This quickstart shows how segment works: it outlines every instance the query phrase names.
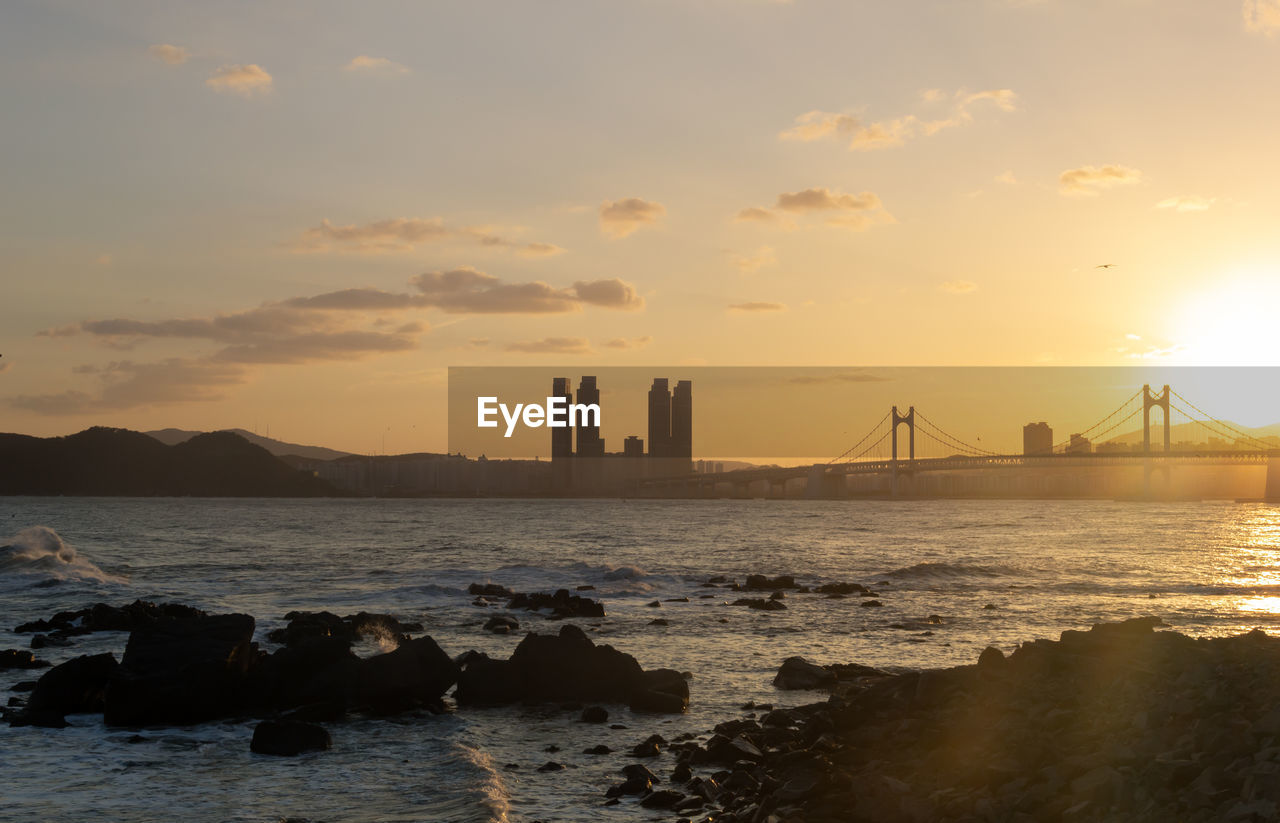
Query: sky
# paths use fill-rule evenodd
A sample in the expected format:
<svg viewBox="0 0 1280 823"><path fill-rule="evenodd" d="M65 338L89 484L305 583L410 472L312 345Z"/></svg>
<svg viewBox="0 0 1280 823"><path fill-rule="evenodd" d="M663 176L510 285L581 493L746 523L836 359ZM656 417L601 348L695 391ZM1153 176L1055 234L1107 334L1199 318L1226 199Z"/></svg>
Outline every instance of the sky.
<svg viewBox="0 0 1280 823"><path fill-rule="evenodd" d="M444 450L448 366L562 365L575 376L597 366L1280 365L1280 191L1275 136L1280 130L1280 0L955 0L890 3L838 0L548 0L543 2L11 2L0 13L0 429L49 437L93 426L235 428L361 453Z"/></svg>

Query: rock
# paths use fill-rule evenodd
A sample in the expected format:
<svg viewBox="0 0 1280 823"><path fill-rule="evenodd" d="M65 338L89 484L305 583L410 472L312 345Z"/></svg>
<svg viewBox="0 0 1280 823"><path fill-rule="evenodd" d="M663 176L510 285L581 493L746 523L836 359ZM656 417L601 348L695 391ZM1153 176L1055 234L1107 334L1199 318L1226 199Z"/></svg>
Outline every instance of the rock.
<svg viewBox="0 0 1280 823"><path fill-rule="evenodd" d="M598 755L603 755L612 753L612 749L606 745L600 744L593 747L583 750L583 754Z"/></svg>
<svg viewBox="0 0 1280 823"><path fill-rule="evenodd" d="M661 601L654 600L645 605L650 608L658 608L662 605Z"/></svg>
<svg viewBox="0 0 1280 823"><path fill-rule="evenodd" d="M777 600L760 598L741 598L733 602L732 605L744 605L750 608L760 610L784 610L787 608L785 604Z"/></svg>
<svg viewBox="0 0 1280 823"><path fill-rule="evenodd" d="M647 625L652 626L668 626L670 625L668 620L661 618L655 618L657 619L650 620Z"/></svg>
<svg viewBox="0 0 1280 823"><path fill-rule="evenodd" d="M166 620L186 620L205 616L205 612L190 606L172 603L156 603L139 599L123 607L114 607L104 603L100 603L74 611L59 612L47 620L39 620L20 625L13 630L17 633L48 632L59 638L103 631L132 631L138 628Z"/></svg>
<svg viewBox="0 0 1280 823"><path fill-rule="evenodd" d="M255 727L250 748L253 753L281 756L295 756L304 752L331 749L332 741L329 732L321 726L298 721L282 720L267 720L261 722Z"/></svg>
<svg viewBox="0 0 1280 823"><path fill-rule="evenodd" d="M267 635L269 640L291 646L303 641L318 638L338 638L349 644L364 638L375 638L388 645L397 645L408 640L410 631L422 631L421 623L403 623L392 615L362 612L342 617L327 611L315 612L293 611L285 616L289 623L285 628L274 630Z"/></svg>
<svg viewBox="0 0 1280 823"><path fill-rule="evenodd" d="M104 711L106 693L109 681L119 666L113 654L105 653L91 656L79 656L49 670L38 680L27 705L29 711L53 713L59 715L82 713L100 713Z"/></svg>
<svg viewBox="0 0 1280 823"><path fill-rule="evenodd" d="M998 669L1005 663L1005 656L1001 650L991 646L987 646L979 657L978 662L979 667L985 669Z"/></svg>
<svg viewBox="0 0 1280 823"><path fill-rule="evenodd" d="M440 710L442 697L459 679L459 667L428 635L402 643L396 650L361 660L355 672L355 684L353 690L353 701L376 714L393 714L413 708L424 707Z"/></svg>
<svg viewBox="0 0 1280 823"><path fill-rule="evenodd" d="M508 615L492 615L486 622L483 627L485 631L490 631L495 633L504 634L519 630L519 622L514 618Z"/></svg>
<svg viewBox="0 0 1280 823"><path fill-rule="evenodd" d="M837 681L836 675L828 670L797 656L787 658L780 667L772 683L777 687L784 690L807 689L823 689L833 687Z"/></svg>
<svg viewBox="0 0 1280 823"><path fill-rule="evenodd" d="M793 589L798 588L792 575L781 575L775 578L769 578L763 575L756 574L747 576L745 584L740 587L744 590L764 590Z"/></svg>
<svg viewBox="0 0 1280 823"><path fill-rule="evenodd" d="M591 723L604 723L608 721L608 711L602 707L598 706L591 706L584 709L580 718L582 722Z"/></svg>
<svg viewBox="0 0 1280 823"><path fill-rule="evenodd" d="M629 707L632 711L652 713L682 713L687 710L690 696L688 682L682 673L669 669L657 669L643 672L641 679L630 696Z"/></svg>
<svg viewBox="0 0 1280 823"><path fill-rule="evenodd" d="M262 659L250 675L251 691L258 707L266 711L276 711L302 706L329 706L328 716L340 716L350 700L360 660L351 650L349 640L341 636L313 636L297 639L291 644Z"/></svg>
<svg viewBox="0 0 1280 823"><path fill-rule="evenodd" d="M549 609L554 616L563 618L586 617L605 617L605 611L602 604L591 599L571 594L565 589L561 589L550 595L543 593L526 594L520 593L513 595L507 605L508 609L540 610Z"/></svg>
<svg viewBox="0 0 1280 823"><path fill-rule="evenodd" d="M815 593L846 595L854 593L859 593L868 591L865 586L855 583L831 583L820 585L813 589Z"/></svg>
<svg viewBox="0 0 1280 823"><path fill-rule="evenodd" d="M863 600L859 605L864 608L883 607L884 604L880 601L876 599Z"/></svg>
<svg viewBox="0 0 1280 823"><path fill-rule="evenodd" d="M463 657L460 669L455 697L460 705L485 706L507 705L523 699L526 693L525 686L518 670L509 660L491 658L481 653L473 652Z"/></svg>
<svg viewBox="0 0 1280 823"><path fill-rule="evenodd" d="M106 691L105 720L110 725L188 725L218 718L240 711L246 703L245 683L248 667L256 658L256 647L251 642L255 620L244 613L160 621L137 628L130 635L121 664L112 675Z"/></svg>
<svg viewBox="0 0 1280 823"><path fill-rule="evenodd" d="M7 669L27 669L46 668L52 665L47 661L37 660L31 651L7 649L0 652L0 670Z"/></svg>
<svg viewBox="0 0 1280 823"><path fill-rule="evenodd" d="M564 765L554 761L548 761L535 770L539 772L547 772L560 771L565 769Z"/></svg>

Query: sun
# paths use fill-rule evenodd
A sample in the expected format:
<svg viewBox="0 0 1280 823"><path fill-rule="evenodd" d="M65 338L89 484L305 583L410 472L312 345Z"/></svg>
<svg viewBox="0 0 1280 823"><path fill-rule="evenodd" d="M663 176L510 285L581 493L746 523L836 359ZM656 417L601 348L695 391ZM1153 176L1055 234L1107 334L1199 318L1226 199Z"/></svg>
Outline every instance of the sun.
<svg viewBox="0 0 1280 823"><path fill-rule="evenodd" d="M1259 267L1229 275L1203 289L1193 292L1173 314L1169 337L1178 343L1178 360L1181 364L1204 366L1280 366L1280 327L1275 310L1280 306L1280 269Z"/></svg>

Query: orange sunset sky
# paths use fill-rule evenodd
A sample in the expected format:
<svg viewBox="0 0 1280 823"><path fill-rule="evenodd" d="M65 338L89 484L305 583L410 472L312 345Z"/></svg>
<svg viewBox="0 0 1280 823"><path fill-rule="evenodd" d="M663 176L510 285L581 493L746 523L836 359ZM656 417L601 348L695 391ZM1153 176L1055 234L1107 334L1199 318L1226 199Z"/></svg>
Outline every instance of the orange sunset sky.
<svg viewBox="0 0 1280 823"><path fill-rule="evenodd" d="M1280 158L1280 0L948 0L892 3L843 0L552 0L545 2L18 2L0 10L0 272L0 429L49 436L102 424L137 429L246 427L282 439L358 452L444 450L447 366L565 364L566 375L605 365L1280 365Z"/></svg>

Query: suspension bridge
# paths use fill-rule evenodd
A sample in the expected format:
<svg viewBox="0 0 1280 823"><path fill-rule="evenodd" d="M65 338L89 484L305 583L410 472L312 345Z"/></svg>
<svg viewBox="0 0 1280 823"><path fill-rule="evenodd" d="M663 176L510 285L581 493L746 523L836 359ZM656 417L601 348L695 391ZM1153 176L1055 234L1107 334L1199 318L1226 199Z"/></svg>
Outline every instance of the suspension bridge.
<svg viewBox="0 0 1280 823"><path fill-rule="evenodd" d="M1166 497L1179 494L1175 475L1199 475L1199 484L1185 486L1182 496L1259 497L1247 492L1251 483L1260 487L1262 499L1280 502L1280 442L1275 438L1262 439L1211 415L1166 385L1158 392L1145 385L1093 425L1053 444L1025 445L1023 453L1011 454L989 450L949 432L913 405L904 412L895 406L856 442L831 460L810 465L758 467L733 471L644 478L637 485L641 497L806 497L810 498L972 496ZM1259 483L1257 469L1251 475L1229 470L1250 467L1266 471ZM1142 437L1140 443L1127 437L1140 423ZM1159 431L1153 431L1152 411L1159 410Z"/></svg>

